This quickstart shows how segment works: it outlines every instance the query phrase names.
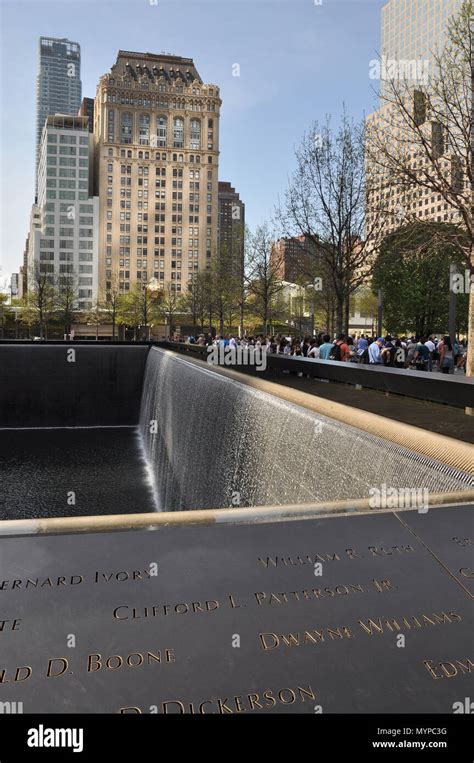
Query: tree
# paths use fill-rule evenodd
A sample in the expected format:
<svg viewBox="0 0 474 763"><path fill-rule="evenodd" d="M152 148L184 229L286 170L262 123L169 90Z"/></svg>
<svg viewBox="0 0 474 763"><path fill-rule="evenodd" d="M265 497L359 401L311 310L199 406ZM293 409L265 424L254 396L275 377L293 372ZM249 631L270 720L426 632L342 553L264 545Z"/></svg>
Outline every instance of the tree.
<svg viewBox="0 0 474 763"><path fill-rule="evenodd" d="M380 190L378 195L384 202L384 215L392 220L397 216L406 224L416 219L417 201L422 194L429 193L441 198L451 211L451 220L460 224L447 230L450 244L458 250L467 268L472 271L474 267L474 158L473 147L474 123L474 0L464 0L460 12L448 22L447 39L443 49L432 51L433 66L428 80L414 82L405 77L388 76L382 95L383 106L379 118L370 124L367 133L367 153L372 185ZM470 289L469 343L466 373L471 376L474 372L474 289ZM394 186L402 196L402 209L394 209L389 191ZM425 225L433 231L433 223L426 220Z"/></svg>
<svg viewBox="0 0 474 763"><path fill-rule="evenodd" d="M164 316L167 329L167 339L169 339L173 331L173 327L175 323L175 316L181 312L183 308L183 299L181 293L176 291L176 284L173 282L169 282L164 285L163 290L160 290L158 306L158 310Z"/></svg>
<svg viewBox="0 0 474 763"><path fill-rule="evenodd" d="M2 339L5 335L5 323L11 312L8 303L9 298L7 294L0 292L0 318L2 333Z"/></svg>
<svg viewBox="0 0 474 763"><path fill-rule="evenodd" d="M278 302L277 298L285 287L280 278L281 264L281 255L275 250L274 241L266 224L257 228L255 233L247 235L246 246L246 266L245 273L247 289L251 304L251 308L260 319L263 332L268 333L269 322L279 317L281 306Z"/></svg>
<svg viewBox="0 0 474 763"><path fill-rule="evenodd" d="M124 293L119 290L119 283L117 274L114 274L110 281L110 287L103 292L100 299L100 305L112 322L112 341L115 341L117 320L119 314L121 310L121 305L124 298Z"/></svg>
<svg viewBox="0 0 474 763"><path fill-rule="evenodd" d="M43 272L41 265L36 264L31 268L30 279L30 287L27 297L27 306L36 311L39 326L40 338L47 338L47 319L54 309L54 279L51 273Z"/></svg>
<svg viewBox="0 0 474 763"><path fill-rule="evenodd" d="M299 236L301 251L323 264L334 295L337 333L348 330L349 298L370 276L373 260L370 256L372 252L374 236L373 226L367 225L365 218L365 199L367 191L365 175L365 142L364 125L352 122L344 112L337 130L333 130L328 117L322 127L316 122L305 136L296 152L296 170L290 181L284 204L276 211L285 235Z"/></svg>
<svg viewBox="0 0 474 763"><path fill-rule="evenodd" d="M216 311L219 322L220 333L224 334L225 324L230 331L237 319L239 324L239 334L243 335L243 326L246 296L245 287L245 239L246 233L245 226L241 223L233 223L229 237L228 235L220 241L216 257L211 260L211 271L213 275L213 281Z"/></svg>
<svg viewBox="0 0 474 763"><path fill-rule="evenodd" d="M91 324L95 327L95 331L96 341L98 340L99 330L100 326L107 322L106 313L103 309L100 301L98 300L92 305L91 309L85 312L80 315L81 322L86 323L87 325Z"/></svg>
<svg viewBox="0 0 474 763"><path fill-rule="evenodd" d="M226 326L230 330L235 323L239 321L239 331L242 332L243 314L243 308L245 301L242 264L235 260L233 252L229 245L226 243L221 245L218 253L211 260L210 274L212 289L214 310L219 324L219 332L223 336Z"/></svg>
<svg viewBox="0 0 474 763"><path fill-rule="evenodd" d="M384 297L384 323L389 333L414 332L418 337L436 333L445 333L448 322L449 302L449 265L452 261L461 266L463 259L462 255L455 245L442 242L450 239L450 231L439 231L439 237L433 237L432 230L428 229L421 223L415 223L404 227L385 238L382 242L374 268L373 281L373 290L383 289ZM458 299L458 314L466 326L468 295L460 295ZM439 228L454 227L438 224Z"/></svg>
<svg viewBox="0 0 474 763"><path fill-rule="evenodd" d="M54 286L54 310L62 322L64 327L64 335L69 336L71 331L71 325L74 319L74 312L78 297L77 280L73 274L60 275Z"/></svg>
<svg viewBox="0 0 474 763"><path fill-rule="evenodd" d="M361 287L359 291L354 296L354 307L358 309L362 318L371 318L371 333L373 333L375 328L378 315L378 301L377 297L371 289L367 287Z"/></svg>
<svg viewBox="0 0 474 763"><path fill-rule="evenodd" d="M138 338L138 329L144 328L148 338L150 338L151 328L158 318L158 298L154 292L146 284L136 283L130 292L126 294L120 302L118 318L124 323L134 328L135 332L135 337Z"/></svg>
<svg viewBox="0 0 474 763"><path fill-rule="evenodd" d="M210 323L209 329L212 333L212 319L214 307L213 302L212 274L206 270L202 270L194 273L191 281L188 285L188 289L183 296L181 304L183 311L191 314L193 323L193 329L196 334L198 324L202 333L203 332L205 323L208 318Z"/></svg>

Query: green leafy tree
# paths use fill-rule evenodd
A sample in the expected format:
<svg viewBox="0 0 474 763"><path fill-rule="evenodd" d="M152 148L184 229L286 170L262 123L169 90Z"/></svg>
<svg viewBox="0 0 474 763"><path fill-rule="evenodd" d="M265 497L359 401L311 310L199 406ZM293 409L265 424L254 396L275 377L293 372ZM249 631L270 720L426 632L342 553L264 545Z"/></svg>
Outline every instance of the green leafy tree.
<svg viewBox="0 0 474 763"><path fill-rule="evenodd" d="M176 291L176 284L173 282L167 282L162 290L160 290L157 305L158 313L164 318L167 329L167 338L170 337L174 330L177 315L183 312L183 295Z"/></svg>
<svg viewBox="0 0 474 763"><path fill-rule="evenodd" d="M140 328L145 337L149 338L153 324L157 322L159 317L159 304L157 295L148 286L137 283L130 292L125 295L121 301L118 316L119 321L128 326L133 328L135 333L135 338L139 338Z"/></svg>
<svg viewBox="0 0 474 763"><path fill-rule="evenodd" d="M381 244L374 268L372 285L374 290L382 289L384 303L384 325L390 333L413 332L419 336L435 333L446 333L448 325L450 287L449 280L449 263L454 262L462 271L465 261L458 247L449 243L450 231L445 229L454 227L438 223L430 229L421 223L415 223L404 227L386 237ZM457 309L460 329L465 330L467 326L468 294L459 294ZM439 237L433 235L433 227L438 228Z"/></svg>
<svg viewBox="0 0 474 763"><path fill-rule="evenodd" d="M47 338L47 323L48 319L54 311L55 301L54 278L52 274L43 272L41 266L37 264L31 269L30 286L27 297L27 306L36 312L40 336L42 338Z"/></svg>
<svg viewBox="0 0 474 763"><path fill-rule="evenodd" d="M366 146L371 186L379 191L375 198L384 198L385 202L377 203L376 217L382 215L390 220L401 218L404 223L412 222L417 213L418 206L416 202L421 195L431 194L446 204L452 221L461 225L450 229L450 242L460 253L464 261L462 268L474 269L474 152L473 147L474 125L474 0L463 0L459 11L448 20L445 46L431 51L432 65L427 83L417 82L415 87L409 78L388 77L382 99L384 117L368 126ZM467 375L474 375L474 288L469 291L470 309L466 371ZM390 189L396 187L402 196L402 210L392 210ZM432 224L428 219L425 224L430 228Z"/></svg>
<svg viewBox="0 0 474 763"><path fill-rule="evenodd" d="M280 277L281 263L280 255L275 255L273 239L267 226L263 225L257 228L254 234L248 236L246 240L246 283L250 309L253 313L259 317L261 329L264 333L268 333L270 322L281 319L282 302L279 298L282 294L284 287Z"/></svg>

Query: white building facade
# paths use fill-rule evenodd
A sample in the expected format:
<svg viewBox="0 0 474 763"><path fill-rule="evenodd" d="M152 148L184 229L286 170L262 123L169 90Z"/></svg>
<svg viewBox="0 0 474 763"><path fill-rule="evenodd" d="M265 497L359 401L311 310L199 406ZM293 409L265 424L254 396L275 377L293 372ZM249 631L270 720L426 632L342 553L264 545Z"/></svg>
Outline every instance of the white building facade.
<svg viewBox="0 0 474 763"><path fill-rule="evenodd" d="M93 181L93 139L88 127L88 117L56 115L48 117L43 131L39 157L38 174L38 204L33 208L28 255L28 290L34 290L39 277L45 276L57 290L68 285L73 290L75 310L90 310L98 298L98 242L99 198L92 195Z"/></svg>

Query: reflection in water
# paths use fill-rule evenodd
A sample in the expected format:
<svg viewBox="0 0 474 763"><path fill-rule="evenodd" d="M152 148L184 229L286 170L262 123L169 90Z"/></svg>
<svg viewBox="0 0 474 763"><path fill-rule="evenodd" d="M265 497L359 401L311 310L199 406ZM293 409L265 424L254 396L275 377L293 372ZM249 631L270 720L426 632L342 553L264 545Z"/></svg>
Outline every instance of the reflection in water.
<svg viewBox="0 0 474 763"><path fill-rule="evenodd" d="M0 519L22 519L40 517L123 514L155 511L155 502L147 466L143 453L140 437L136 428L97 428L0 430Z"/></svg>

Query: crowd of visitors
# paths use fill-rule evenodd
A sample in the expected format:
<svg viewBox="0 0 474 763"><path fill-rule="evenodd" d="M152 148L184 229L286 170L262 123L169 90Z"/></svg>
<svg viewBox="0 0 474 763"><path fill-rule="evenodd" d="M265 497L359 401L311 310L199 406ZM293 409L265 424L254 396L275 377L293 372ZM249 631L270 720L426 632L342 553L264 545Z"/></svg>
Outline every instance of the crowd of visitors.
<svg viewBox="0 0 474 763"><path fill-rule="evenodd" d="M225 347L265 347L268 353L294 357L376 365L424 371L439 371L446 374L464 371L466 362L467 343L461 340L452 342L449 336L439 337L393 337L389 335L384 337L356 336L340 334L334 339L322 332L315 336L306 335L301 338L279 334L272 336L261 335L238 337L232 334L214 337L209 334L201 334L187 338L188 343L205 346L214 345L221 345Z"/></svg>

